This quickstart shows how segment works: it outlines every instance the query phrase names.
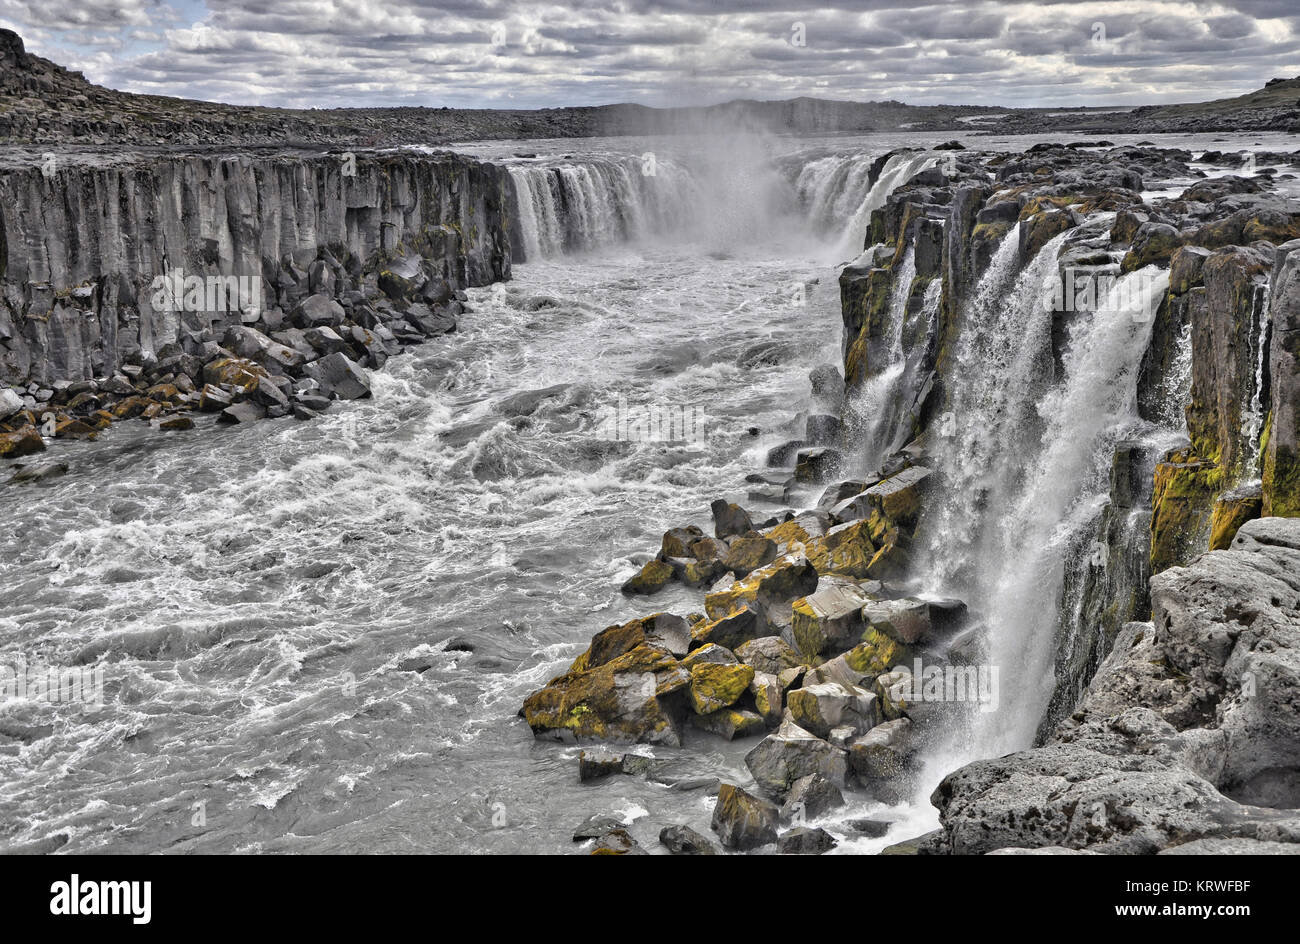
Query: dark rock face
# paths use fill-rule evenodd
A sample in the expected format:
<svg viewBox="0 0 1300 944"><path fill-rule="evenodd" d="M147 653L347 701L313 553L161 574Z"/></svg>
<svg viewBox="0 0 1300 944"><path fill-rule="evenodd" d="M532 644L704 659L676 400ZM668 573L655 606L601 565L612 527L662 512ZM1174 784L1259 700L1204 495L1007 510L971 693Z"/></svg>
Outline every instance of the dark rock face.
<svg viewBox="0 0 1300 944"><path fill-rule="evenodd" d="M1300 695L1300 519L1264 518L1243 524L1230 550L1207 553L1185 568L1172 568L1152 578L1153 623L1130 623L1091 683L1077 711L1058 728L1047 746L969 765L946 777L932 797L943 822L942 851L979 854L1006 847L1063 847L1107 852L1148 854L1193 841L1211 839L1298 843L1300 832L1300 718L1294 710Z"/></svg>
<svg viewBox="0 0 1300 944"><path fill-rule="evenodd" d="M131 158L110 162L56 158L50 182L37 164L0 169L0 233L3 237L4 270L0 290L0 383L9 385L106 378L125 365L160 362L222 338L229 328L246 325L269 335L279 330L289 312L300 327L341 326L394 319L426 290L481 285L510 277L505 211L508 179L501 169L455 155L356 155L353 165L338 156L282 153L263 156ZM376 281L397 262L414 266L407 284L416 296L379 302Z"/></svg>

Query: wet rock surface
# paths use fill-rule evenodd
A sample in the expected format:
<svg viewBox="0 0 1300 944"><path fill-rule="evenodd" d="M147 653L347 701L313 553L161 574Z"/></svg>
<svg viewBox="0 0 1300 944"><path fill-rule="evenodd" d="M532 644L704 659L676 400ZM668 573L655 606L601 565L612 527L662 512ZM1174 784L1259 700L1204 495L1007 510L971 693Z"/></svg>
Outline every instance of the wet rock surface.
<svg viewBox="0 0 1300 944"><path fill-rule="evenodd" d="M1047 746L969 765L947 776L932 796L944 823L939 848L949 853L982 853L1005 847L1057 846L1103 852L1149 854L1199 842L1187 854L1213 854L1221 843L1300 843L1300 728L1294 708L1300 689L1300 519L1264 518L1243 525L1230 549L1206 553L1186 567L1168 570L1152 579L1153 621L1129 626L1089 686L1077 711L1056 730Z"/></svg>

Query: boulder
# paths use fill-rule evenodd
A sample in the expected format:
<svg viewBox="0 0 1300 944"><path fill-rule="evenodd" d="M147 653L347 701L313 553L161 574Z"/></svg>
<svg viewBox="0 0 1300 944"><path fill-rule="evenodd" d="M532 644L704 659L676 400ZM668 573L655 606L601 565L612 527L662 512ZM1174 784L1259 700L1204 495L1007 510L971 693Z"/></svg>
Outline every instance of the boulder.
<svg viewBox="0 0 1300 944"><path fill-rule="evenodd" d="M691 546L705 536L699 527L691 526L683 528L674 528L664 533L661 545L660 557L666 559L671 557L680 558L694 557Z"/></svg>
<svg viewBox="0 0 1300 944"><path fill-rule="evenodd" d="M836 682L807 685L787 693L787 706L792 718L799 726L821 738L827 738L833 729L845 724L865 733L880 721L875 695L865 689Z"/></svg>
<svg viewBox="0 0 1300 944"><path fill-rule="evenodd" d="M24 409L26 405L22 397L14 391L6 387L0 387L0 420L3 420Z"/></svg>
<svg viewBox="0 0 1300 944"><path fill-rule="evenodd" d="M863 626L862 613L872 599L854 580L840 577L828 576L820 579L815 592L794 602L792 606L792 633L799 652L808 659L832 649L841 650L850 647L861 637Z"/></svg>
<svg viewBox="0 0 1300 944"><path fill-rule="evenodd" d="M724 538L744 535L753 530L753 524L747 512L738 505L719 499L712 503L711 507L714 523L715 538Z"/></svg>
<svg viewBox="0 0 1300 944"><path fill-rule="evenodd" d="M795 650L779 636L764 636L752 639L734 647L735 654L741 662L751 665L759 672L777 675L785 670L797 667L801 662Z"/></svg>
<svg viewBox="0 0 1300 944"><path fill-rule="evenodd" d="M668 651L644 643L635 648L593 668L567 672L526 698L521 713L536 736L561 740L659 743L681 746L679 723L682 713L671 696L687 688L692 677Z"/></svg>
<svg viewBox="0 0 1300 944"><path fill-rule="evenodd" d="M777 841L778 809L773 804L750 794L737 786L723 783L720 788L712 819L712 828L719 836L724 846L740 851L746 851Z"/></svg>
<svg viewBox="0 0 1300 944"><path fill-rule="evenodd" d="M334 353L306 365L303 370L304 374L316 381L324 394L341 399L353 399L366 398L371 395L369 380L364 371L343 353Z"/></svg>
<svg viewBox="0 0 1300 944"><path fill-rule="evenodd" d="M622 755L603 750L584 750L579 753L579 778L581 782L591 782L611 775L624 773Z"/></svg>
<svg viewBox="0 0 1300 944"><path fill-rule="evenodd" d="M265 418L267 414L265 407L251 401L242 401L225 408L218 415L217 422L223 424L245 424L252 423Z"/></svg>
<svg viewBox="0 0 1300 944"><path fill-rule="evenodd" d="M689 670L690 676L689 694L692 707L697 715L706 715L732 705L745 693L753 679L755 673L752 667L741 664L731 665L705 662L692 665Z"/></svg>
<svg viewBox="0 0 1300 944"><path fill-rule="evenodd" d="M344 308L336 301L323 293L316 293L301 300L292 310L290 315L293 322L300 330L320 326L336 326L343 323L345 316Z"/></svg>
<svg viewBox="0 0 1300 944"><path fill-rule="evenodd" d="M621 587L621 593L628 595L649 595L658 592L670 582L674 574L672 565L658 559L652 559L645 564L639 573L628 579Z"/></svg>
<svg viewBox="0 0 1300 944"><path fill-rule="evenodd" d="M737 609L716 619L703 621L695 625L691 631L692 644L716 644L735 651L744 644L763 636L767 630L767 621L762 606L754 599L741 604Z"/></svg>
<svg viewBox="0 0 1300 944"><path fill-rule="evenodd" d="M900 643L868 626L863 633L861 642L850 650L808 671L806 683L838 682L848 685L858 685L867 684L909 657L910 651Z"/></svg>
<svg viewBox="0 0 1300 944"><path fill-rule="evenodd" d="M793 822L797 825L803 825L808 820L818 818L845 805L843 794L839 788L819 774L811 774L796 781L792 786L780 811L780 817L783 822Z"/></svg>
<svg viewBox="0 0 1300 944"><path fill-rule="evenodd" d="M590 816L573 831L572 842L582 842L603 837L613 832L623 830L627 824L622 817L603 813Z"/></svg>
<svg viewBox="0 0 1300 944"><path fill-rule="evenodd" d="M841 471L844 465L844 456L841 451L827 446L819 446L798 451L793 478L799 483L822 483L828 481Z"/></svg>
<svg viewBox="0 0 1300 944"><path fill-rule="evenodd" d="M0 433L0 458L14 459L46 450L46 444L38 429L32 426L27 426L13 432Z"/></svg>
<svg viewBox="0 0 1300 944"><path fill-rule="evenodd" d="M646 644L663 649L676 656L686 656L690 645L690 631L686 620L669 613L656 613L629 622L608 627L593 636L588 649L575 660L568 671L581 671L602 665L640 645Z"/></svg>
<svg viewBox="0 0 1300 944"><path fill-rule="evenodd" d="M765 536L752 532L732 540L721 560L721 567L739 577L743 577L775 560L777 556L777 544Z"/></svg>
<svg viewBox="0 0 1300 944"><path fill-rule="evenodd" d="M806 559L788 556L779 559L721 590L716 590L705 596L705 609L709 617L716 620L737 610L745 603L756 600L761 604L770 624L786 625L782 619L792 601L815 591L819 579L816 570Z"/></svg>
<svg viewBox="0 0 1300 944"><path fill-rule="evenodd" d="M690 724L699 729L719 736L729 741L754 735L766 731L766 724L763 718L755 712L727 707L703 715L693 714L689 716Z"/></svg>
<svg viewBox="0 0 1300 944"><path fill-rule="evenodd" d="M869 602L863 606L860 614L863 622L880 632L908 646L935 641L941 634L936 631L935 621L945 630L955 630L965 609L954 615L949 607L940 608L938 620L932 620L932 606L929 602L915 599L897 599Z"/></svg>
<svg viewBox="0 0 1300 944"><path fill-rule="evenodd" d="M659 835L660 843L673 855L719 855L719 851L712 841L691 828L680 825L663 827Z"/></svg>
<svg viewBox="0 0 1300 944"><path fill-rule="evenodd" d="M837 787L844 787L847 766L846 752L832 745L796 724L788 713L777 730L766 737L746 755L745 762L761 791L766 795L783 801L796 781L812 774L819 774Z"/></svg>
<svg viewBox="0 0 1300 944"><path fill-rule="evenodd" d="M739 661L733 652L725 647L714 643L709 643L694 649L681 661L682 666L690 670L694 665L709 663L723 665L738 665Z"/></svg>
<svg viewBox="0 0 1300 944"><path fill-rule="evenodd" d="M784 711L784 691L780 678L776 675L757 671L750 685L750 692L753 698L757 713L766 725L774 726L779 723Z"/></svg>
<svg viewBox="0 0 1300 944"><path fill-rule="evenodd" d="M781 854L792 855L819 855L831 850L837 845L837 841L822 828L797 827L781 835L778 842L778 849Z"/></svg>
<svg viewBox="0 0 1300 944"><path fill-rule="evenodd" d="M874 797L886 802L895 802L906 797L915 751L912 722L904 717L875 726L867 732L850 740L848 747L848 766L861 785Z"/></svg>

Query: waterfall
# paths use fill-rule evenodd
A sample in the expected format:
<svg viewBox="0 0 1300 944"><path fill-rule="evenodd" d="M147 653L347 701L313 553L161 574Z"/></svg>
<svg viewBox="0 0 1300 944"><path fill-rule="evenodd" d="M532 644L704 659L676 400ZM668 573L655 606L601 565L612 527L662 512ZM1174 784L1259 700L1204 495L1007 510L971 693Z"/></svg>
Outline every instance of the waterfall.
<svg viewBox="0 0 1300 944"><path fill-rule="evenodd" d="M813 160L800 166L793 184L809 226L817 233L834 232L841 238L838 247L842 254L856 256L865 246L871 214L883 205L891 192L921 171L936 164L939 159L925 152L903 152L890 155L880 169L877 179L871 181L871 169L879 160L879 155L864 153L831 156Z"/></svg>
<svg viewBox="0 0 1300 944"><path fill-rule="evenodd" d="M909 345L904 342L908 332L908 305L916 273L914 247L909 244L893 275L893 287L888 312L885 336L882 340L883 361L853 395L852 416L859 418L859 448L855 456L855 472L866 475L878 471L884 459L899 447L912 431L910 411L919 385L919 364L934 341L942 282L936 277L926 285L918 317L922 330L911 332L914 341Z"/></svg>
<svg viewBox="0 0 1300 944"><path fill-rule="evenodd" d="M957 346L949 408L937 426L936 457L945 482L944 500L928 510L922 524L932 590L963 595L991 629L990 656L1003 681L1002 710L979 717L977 731L959 749L964 758L995 755L1030 745L1051 696L1063 575L1067 560L1094 529L1108 495L1109 471L1117 442L1137 429L1136 392L1139 365L1151 333L1150 305L1167 290L1168 274L1151 267L1121 277L1094 311L1082 313L1071 323L1058 377L1052 351L1053 300L1058 290L1058 253L1069 232L1052 238L1022 272L1013 276L1018 235L1015 228L1004 239L968 305Z"/></svg>
<svg viewBox="0 0 1300 944"><path fill-rule="evenodd" d="M752 145L734 154L704 147L689 160L639 156L598 156L507 165L515 196L517 229L516 262L544 259L661 237L702 238L712 242L747 242L756 231L778 229L793 211L795 226L822 240L834 233L836 254L857 255L863 247L871 213L883 204L891 191L937 160L920 151L891 154L881 164L879 155L864 153L807 159L787 158L778 166ZM874 184L870 178L873 166L880 166Z"/></svg>
<svg viewBox="0 0 1300 944"><path fill-rule="evenodd" d="M1264 401L1267 394L1269 338L1271 319L1269 308L1269 285L1266 283L1256 286L1252 300L1251 349L1254 361L1254 372L1250 397L1243 405L1241 427L1244 433L1246 451L1242 469L1242 478L1258 480L1262 473L1260 444L1267 408Z"/></svg>
<svg viewBox="0 0 1300 944"><path fill-rule="evenodd" d="M843 227L845 221L856 217L858 209L871 190L870 171L875 159L869 154L860 153L852 155L834 155L810 161L799 166L794 185L809 224L818 232L827 232Z"/></svg>
<svg viewBox="0 0 1300 944"><path fill-rule="evenodd" d="M508 165L515 190L520 245L525 261L591 250L614 244L674 233L691 220L699 198L699 186L691 173L681 165L661 158L649 163L636 156L585 158L580 162L549 164Z"/></svg>

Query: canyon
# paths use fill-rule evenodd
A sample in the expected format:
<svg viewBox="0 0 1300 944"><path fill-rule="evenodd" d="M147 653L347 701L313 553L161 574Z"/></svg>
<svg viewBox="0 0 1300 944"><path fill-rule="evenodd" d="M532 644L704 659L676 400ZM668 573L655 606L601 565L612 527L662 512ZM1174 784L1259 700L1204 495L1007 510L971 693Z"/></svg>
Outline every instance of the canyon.
<svg viewBox="0 0 1300 944"><path fill-rule="evenodd" d="M1300 253L1297 156L1272 97L1259 124L1210 115L1110 142L1089 134L953 135L950 114L932 132L783 139L764 133L568 139L611 131L606 120L558 131L498 114L499 132L470 126L455 149L417 120L378 150L358 125L287 128L245 112L229 145L121 149L62 145L134 129L17 122L0 165L0 458L6 459L3 652L36 665L104 670L96 713L29 700L0 714L0 762L14 791L1 802L8 851L450 851L719 852L944 854L1293 852L1300 844ZM5 39L9 87L53 89L78 80Z"/></svg>

